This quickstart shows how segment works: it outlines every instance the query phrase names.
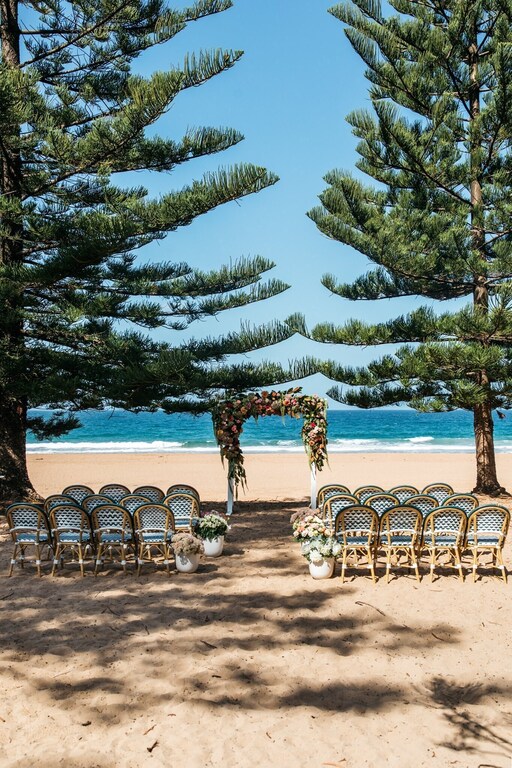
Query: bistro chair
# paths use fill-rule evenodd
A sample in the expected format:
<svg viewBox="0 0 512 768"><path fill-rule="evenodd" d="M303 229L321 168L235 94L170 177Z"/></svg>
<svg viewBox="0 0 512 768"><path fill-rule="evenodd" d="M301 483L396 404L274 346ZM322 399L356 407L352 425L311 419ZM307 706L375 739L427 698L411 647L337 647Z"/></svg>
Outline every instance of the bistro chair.
<svg viewBox="0 0 512 768"><path fill-rule="evenodd" d="M347 567L365 567L370 570L373 582L376 580L374 564L376 546L378 542L379 524L379 519L376 512L370 508L360 504L341 509L337 514L334 521L335 536L342 545L342 557L341 582L344 582L345 571ZM360 557L364 557L367 561L362 564L358 563ZM350 565L347 561L352 555L354 560Z"/></svg>
<svg viewBox="0 0 512 768"><path fill-rule="evenodd" d="M191 531L195 520L199 517L200 513L199 500L194 494L187 492L176 492L165 497L163 504L172 512L176 530L184 530Z"/></svg>
<svg viewBox="0 0 512 768"><path fill-rule="evenodd" d="M163 556L163 562L167 569L168 575L170 575L170 561L173 555L171 548L172 534L175 528L173 515L169 508L160 504L150 503L137 508L134 516L135 530L138 542L137 555L138 564L137 575L139 576L145 559L156 563L156 557Z"/></svg>
<svg viewBox="0 0 512 768"><path fill-rule="evenodd" d="M170 486L167 490L165 498L172 494L181 493L186 493L194 495L197 499L199 505L200 503L200 496L197 490L193 486L185 484L175 484Z"/></svg>
<svg viewBox="0 0 512 768"><path fill-rule="evenodd" d="M367 485L358 488L354 491L353 495L357 498L360 504L365 504L367 498L372 495L378 493L385 493L385 490L379 486L373 485Z"/></svg>
<svg viewBox="0 0 512 768"><path fill-rule="evenodd" d="M428 496L424 494L420 494L410 497L407 501L407 506L412 506L419 510L424 518L431 512L439 506L437 499L432 496Z"/></svg>
<svg viewBox="0 0 512 768"><path fill-rule="evenodd" d="M75 499L69 496L62 494L54 494L47 497L44 502L44 510L48 518L53 507L65 505L75 507L80 505Z"/></svg>
<svg viewBox="0 0 512 768"><path fill-rule="evenodd" d="M119 502L119 506L120 506L127 510L133 519L136 510L141 506L146 505L152 500L145 496L138 494L129 494L121 499Z"/></svg>
<svg viewBox="0 0 512 768"><path fill-rule="evenodd" d="M363 503L375 510L379 517L380 517L388 510L395 506L398 506L400 502L397 497L388 493L378 493L368 496Z"/></svg>
<svg viewBox="0 0 512 768"><path fill-rule="evenodd" d="M396 497L401 505L408 503L409 498L416 495L419 493L418 489L412 486L408 485L400 485L402 486L397 486L389 490L389 494L390 494Z"/></svg>
<svg viewBox="0 0 512 768"><path fill-rule="evenodd" d="M84 567L84 558L87 552L92 552L93 542L90 520L86 512L82 508L63 505L53 507L50 513L50 521L52 533L54 540L54 555L52 571L53 576L59 563L63 566L63 555L66 550L70 551L73 559L77 558L82 576L85 576Z"/></svg>
<svg viewBox="0 0 512 768"><path fill-rule="evenodd" d="M29 503L20 502L9 505L6 511L7 521L14 546L10 561L9 578L12 574L14 565L18 563L23 568L26 560L26 551L28 547L35 547L35 563L39 578L41 574L41 552L45 547L49 554L52 550L51 535L48 520L40 505Z"/></svg>
<svg viewBox="0 0 512 768"><path fill-rule="evenodd" d="M91 516L94 509L99 506L104 505L112 505L112 500L106 496L98 494L94 494L85 498L82 503L82 508L86 511L89 516Z"/></svg>
<svg viewBox="0 0 512 768"><path fill-rule="evenodd" d="M112 483L105 485L99 490L99 494L107 497L116 504L124 497L130 494L130 490L126 486L119 484Z"/></svg>
<svg viewBox="0 0 512 768"><path fill-rule="evenodd" d="M133 492L133 495L138 495L143 496L149 499L150 501L158 504L162 502L165 496L164 492L156 486L148 485L137 487Z"/></svg>
<svg viewBox="0 0 512 768"><path fill-rule="evenodd" d="M341 494L350 494L349 490L346 486L338 484L330 484L321 487L318 492L317 497L317 506L321 511L324 501L331 496Z"/></svg>
<svg viewBox="0 0 512 768"><path fill-rule="evenodd" d="M338 512L345 507L357 505L358 501L356 497L347 493L341 493L327 497L321 508L321 517L332 529L334 526L334 520Z"/></svg>
<svg viewBox="0 0 512 768"><path fill-rule="evenodd" d="M396 567L414 568L417 580L420 581L417 556L417 551L420 544L423 519L421 512L416 508L407 504L387 510L382 516L380 523L379 548L386 554L386 582L389 583L389 577L391 566L391 558L396 557ZM405 556L405 563L399 561L401 556Z"/></svg>
<svg viewBox="0 0 512 768"><path fill-rule="evenodd" d="M126 572L126 557L129 550L134 550L134 537L131 517L128 511L119 505L112 504L96 506L92 513L92 525L97 549L94 573L97 574L98 566L103 563L107 552L110 560L114 560L114 554L120 555L123 571Z"/></svg>
<svg viewBox="0 0 512 768"><path fill-rule="evenodd" d="M425 487L420 493L434 497L438 501L439 505L443 504L448 497L454 494L453 488L449 485L445 483L434 483Z"/></svg>
<svg viewBox="0 0 512 768"><path fill-rule="evenodd" d="M427 516L424 521L423 532L420 548L420 552L427 550L430 561L430 574L432 583L436 565L440 564L437 559L445 553L452 562L444 563L442 567L452 567L458 569L460 580L464 580L462 568L461 557L467 520L465 513L456 507L438 507Z"/></svg>
<svg viewBox="0 0 512 768"><path fill-rule="evenodd" d="M508 509L497 505L485 505L475 510L469 517L465 541L465 549L469 550L472 554L473 581L476 581L477 569L481 564L478 556L483 553L491 553L492 558L491 565L501 572L503 580L507 583L507 573L502 552L510 522L510 513Z"/></svg>
<svg viewBox="0 0 512 768"><path fill-rule="evenodd" d="M73 498L80 506L86 497L94 495L94 491L89 487L85 485L79 484L71 485L63 489L62 494Z"/></svg>
<svg viewBox="0 0 512 768"><path fill-rule="evenodd" d="M479 506L479 501L477 497L471 494L453 494L445 499L441 506L447 506L456 507L463 510L466 514L468 516Z"/></svg>

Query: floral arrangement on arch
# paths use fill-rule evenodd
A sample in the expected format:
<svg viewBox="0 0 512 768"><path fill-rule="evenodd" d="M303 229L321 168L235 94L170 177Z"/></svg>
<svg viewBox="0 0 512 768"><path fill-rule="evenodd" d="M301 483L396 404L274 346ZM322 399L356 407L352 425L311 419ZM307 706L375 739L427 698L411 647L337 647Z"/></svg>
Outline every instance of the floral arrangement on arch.
<svg viewBox="0 0 512 768"><path fill-rule="evenodd" d="M327 402L316 395L302 395L300 386L284 391L264 391L260 393L238 394L218 403L212 411L215 435L220 448L221 458L228 461L228 476L236 485L245 483L246 477L240 439L244 423L250 417L256 418L275 415L304 419L301 435L310 465L314 465L320 471L327 460L327 420L326 416Z"/></svg>
<svg viewBox="0 0 512 768"><path fill-rule="evenodd" d="M293 535L296 540L300 542L302 555L310 562L319 563L325 558L330 557L336 557L340 554L342 549L341 544L337 541L331 528L325 525L324 521L317 515L306 515L296 516L293 522Z"/></svg>

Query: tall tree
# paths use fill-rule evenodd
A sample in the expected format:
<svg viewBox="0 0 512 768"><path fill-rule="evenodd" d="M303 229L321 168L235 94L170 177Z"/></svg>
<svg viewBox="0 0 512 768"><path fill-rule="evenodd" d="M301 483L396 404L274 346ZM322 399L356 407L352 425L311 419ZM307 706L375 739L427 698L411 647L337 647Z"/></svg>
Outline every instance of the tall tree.
<svg viewBox="0 0 512 768"><path fill-rule="evenodd" d="M141 170L168 172L187 160L223 151L244 138L235 130L203 127L191 129L179 140L163 139L148 131L181 93L233 67L242 52L218 50L187 56L182 67L157 72L146 78L134 73L133 63L144 50L169 41L189 23L230 8L231 0L197 0L182 10L172 10L161 0L0 0L0 415L0 495L5 498L34 493L27 472L25 453L27 427L42 437L61 435L79 424L75 412L109 405L131 409L204 410L214 390L268 384L286 376L278 365L224 364L226 355L256 349L287 337L290 333L280 324L185 344L157 341L147 329L181 330L199 318L273 296L288 287L275 279L261 284L261 275L274 265L264 258L243 259L210 272L193 271L184 263L142 263L135 251L220 205L273 185L277 177L256 166L242 165L209 174L185 187L151 200L145 188L116 185L117 173ZM29 418L27 409L44 404L63 410L50 419Z"/></svg>
<svg viewBox="0 0 512 768"><path fill-rule="evenodd" d="M384 323L370 324L353 320L341 327L319 324L311 334L320 342L366 345L406 343L364 368L352 369L330 363L322 368L329 376L354 388L346 391L337 386L330 394L346 403L368 408L403 401L422 411L447 411L460 408L473 411L477 470L476 491L493 494L503 491L496 474L492 410L512 407L512 2L504 0L391 0L385 14L378 0L360 0L333 7L330 12L345 24L346 36L365 64L372 111L356 111L347 118L359 140L357 169L379 183L371 186L343 171L334 171L325 176L329 186L320 198L322 204L308 214L324 234L364 254L377 266L351 284L339 283L333 275L323 276L324 285L339 296L352 300L418 296L428 300L413 312ZM437 307L445 300L457 300L446 312Z"/></svg>

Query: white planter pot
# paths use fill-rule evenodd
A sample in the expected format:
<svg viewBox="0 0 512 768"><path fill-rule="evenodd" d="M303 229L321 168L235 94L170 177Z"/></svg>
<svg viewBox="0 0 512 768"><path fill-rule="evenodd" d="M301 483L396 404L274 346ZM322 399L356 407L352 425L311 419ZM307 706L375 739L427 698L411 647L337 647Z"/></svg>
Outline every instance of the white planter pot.
<svg viewBox="0 0 512 768"><path fill-rule="evenodd" d="M223 550L224 542L224 535L215 538L211 540L203 539L204 550L204 554L209 557L218 557L222 554Z"/></svg>
<svg viewBox="0 0 512 768"><path fill-rule="evenodd" d="M179 572L186 573L192 573L196 571L198 567L200 555L198 554L182 555L184 554L176 554L175 557L176 564L176 568Z"/></svg>
<svg viewBox="0 0 512 768"><path fill-rule="evenodd" d="M325 558L318 563L309 562L309 568L311 576L315 579L324 579L332 577L334 571L335 561L334 557Z"/></svg>

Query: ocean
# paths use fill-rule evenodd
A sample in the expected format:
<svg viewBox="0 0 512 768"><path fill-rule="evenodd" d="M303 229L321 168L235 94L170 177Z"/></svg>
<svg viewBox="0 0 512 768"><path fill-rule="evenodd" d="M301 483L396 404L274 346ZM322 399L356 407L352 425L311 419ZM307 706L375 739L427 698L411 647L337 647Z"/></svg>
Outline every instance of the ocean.
<svg viewBox="0 0 512 768"><path fill-rule="evenodd" d="M209 413L198 417L187 414L167 415L161 412L132 414L121 410L88 411L79 415L83 426L54 441L38 441L29 433L27 449L29 453L119 453L218 452ZM421 414L411 410L398 408L367 411L355 410L328 410L328 449L330 453L359 452L408 452L413 453L436 452L474 452L473 422L471 413L460 411L442 414ZM300 436L302 420L274 416L248 420L245 424L241 439L243 451L247 453L294 453L304 451ZM497 452L512 453L512 412L504 419L495 418L495 443ZM51 415L49 410L32 411L40 416Z"/></svg>

